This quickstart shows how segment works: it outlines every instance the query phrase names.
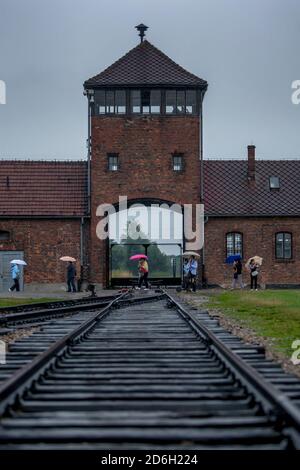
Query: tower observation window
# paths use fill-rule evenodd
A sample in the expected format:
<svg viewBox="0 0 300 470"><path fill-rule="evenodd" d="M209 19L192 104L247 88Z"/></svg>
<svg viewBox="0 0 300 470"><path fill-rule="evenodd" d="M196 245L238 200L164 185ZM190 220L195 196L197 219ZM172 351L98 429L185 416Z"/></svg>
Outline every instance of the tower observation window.
<svg viewBox="0 0 300 470"><path fill-rule="evenodd" d="M189 89L185 90L168 89L164 91L160 89L142 89L107 89L95 90L92 111L95 115L113 115L138 114L153 115L157 114L178 115L193 115L197 114L197 91Z"/></svg>

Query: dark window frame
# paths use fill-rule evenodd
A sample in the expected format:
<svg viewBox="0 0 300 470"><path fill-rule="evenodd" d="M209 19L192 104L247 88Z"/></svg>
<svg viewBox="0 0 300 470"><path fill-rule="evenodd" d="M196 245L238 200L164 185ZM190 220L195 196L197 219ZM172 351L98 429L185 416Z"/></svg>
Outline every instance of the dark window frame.
<svg viewBox="0 0 300 470"><path fill-rule="evenodd" d="M184 171L184 154L182 153L176 153L172 154L172 169L175 173L179 173ZM180 168L178 169L175 168L176 164L176 162L175 164L176 159L180 159Z"/></svg>
<svg viewBox="0 0 300 470"><path fill-rule="evenodd" d="M108 87L106 88L100 88L95 90L93 103L91 103L91 111L92 115L102 117L109 116L109 117L146 115L160 116L164 115L169 117L174 116L198 116L201 105L201 101L199 89L195 88L183 87L171 88L173 87L132 87L116 88ZM168 91L174 91L176 103L175 111L171 113L166 112L166 98ZM139 110L134 112L132 108L132 92L137 91L141 94L139 105ZM142 94L150 94L149 107L149 111L143 111L142 106ZM179 111L177 104L178 99L177 98L178 93L184 93L184 111ZM116 95L121 92L124 94L120 107L125 108L120 112L116 112L117 108ZM110 94L113 93L113 104L111 104L113 109L107 110L108 102L108 94ZM154 97L156 92L159 92L159 110L160 111L152 109L158 107L156 103L158 100ZM188 93L194 93L194 99L189 98L189 102L193 102L193 104L188 104ZM188 113L187 108L192 106L192 111ZM102 112L99 111L102 107Z"/></svg>
<svg viewBox="0 0 300 470"><path fill-rule="evenodd" d="M107 168L109 172L116 172L120 170L120 163L119 154L117 153L108 153L107 156ZM115 168L114 169L114 164L117 167ZM112 163L115 162L117 163Z"/></svg>
<svg viewBox="0 0 300 470"><path fill-rule="evenodd" d="M275 259L278 260L288 261L293 259L293 236L292 232L286 231L282 231L280 232L276 232L275 235ZM285 246L286 236L287 234L290 238L290 256L285 256ZM277 240L280 235L284 236L283 237L282 244L282 256L278 256L278 249L277 251L278 242Z"/></svg>
<svg viewBox="0 0 300 470"><path fill-rule="evenodd" d="M4 230L0 230L0 241L7 241L11 239L11 235L10 231Z"/></svg>
<svg viewBox="0 0 300 470"><path fill-rule="evenodd" d="M280 177L274 175L269 177L269 189L272 191L276 191L280 190L281 183L280 178ZM277 179L278 183L278 186L272 187L271 184L271 179Z"/></svg>
<svg viewBox="0 0 300 470"><path fill-rule="evenodd" d="M188 88L166 88L165 93L164 114L168 116L176 115L177 116L195 116L199 114L199 109L198 96L199 94L196 89ZM187 96L188 92L194 92L195 94L194 101L195 111L187 112L187 107L191 105L187 105ZM172 112L168 112L167 109L168 103L167 105L168 99L168 92L176 93L175 94L174 108ZM184 93L184 97L183 104L184 110L182 111L179 110L179 106L181 106L178 99L179 93Z"/></svg>
<svg viewBox="0 0 300 470"><path fill-rule="evenodd" d="M134 88L129 90L130 102L129 114L134 115L161 115L163 107L163 96L162 89L158 88ZM160 96L159 103L159 111L155 111L151 108L158 105L153 105L152 102L153 97L152 92L159 92ZM139 99L139 104L137 107L139 108L138 112L133 110L133 93L138 91L140 96ZM148 111L144 110L147 106L149 109Z"/></svg>
<svg viewBox="0 0 300 470"><path fill-rule="evenodd" d="M225 238L225 246L226 258L230 256L236 255L240 254L241 258L243 258L243 253L244 249L243 244L243 233L238 231L230 231L232 232L227 232ZM233 236L233 253L229 253L229 251L228 240L230 236ZM236 240L237 236L240 236L241 240L240 246L241 246L240 252L239 252L236 250L237 246L237 242Z"/></svg>
<svg viewBox="0 0 300 470"><path fill-rule="evenodd" d="M122 116L126 115L127 111L127 93L125 88L117 88L113 89L110 88L97 90L94 96L94 114L98 116ZM123 99L123 104L117 104L117 94L121 94L120 93L124 94ZM98 96L101 94L105 95L101 106L98 100ZM108 104L108 95L111 94L113 98L112 100L112 104ZM124 112L117 112L117 107L123 107L125 108ZM106 107L110 106L114 109L108 111ZM100 112L100 106L104 108L104 112Z"/></svg>

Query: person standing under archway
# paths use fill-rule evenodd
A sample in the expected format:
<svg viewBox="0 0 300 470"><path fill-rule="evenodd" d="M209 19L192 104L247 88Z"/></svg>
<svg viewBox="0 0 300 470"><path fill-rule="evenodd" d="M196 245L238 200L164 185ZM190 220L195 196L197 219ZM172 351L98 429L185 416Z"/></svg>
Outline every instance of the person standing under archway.
<svg viewBox="0 0 300 470"><path fill-rule="evenodd" d="M145 284L145 289L148 290L149 286L148 282L148 278L149 270L148 263L146 259L141 259L139 262L139 277L138 286L139 290L141 288L143 283Z"/></svg>

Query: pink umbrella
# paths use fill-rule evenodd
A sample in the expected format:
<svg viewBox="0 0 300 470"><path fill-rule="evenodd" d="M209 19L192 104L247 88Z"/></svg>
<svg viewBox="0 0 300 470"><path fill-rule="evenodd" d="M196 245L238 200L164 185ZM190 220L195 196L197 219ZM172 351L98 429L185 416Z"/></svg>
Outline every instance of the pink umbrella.
<svg viewBox="0 0 300 470"><path fill-rule="evenodd" d="M149 258L146 255L142 254L137 254L132 256L128 259L132 260L147 259Z"/></svg>

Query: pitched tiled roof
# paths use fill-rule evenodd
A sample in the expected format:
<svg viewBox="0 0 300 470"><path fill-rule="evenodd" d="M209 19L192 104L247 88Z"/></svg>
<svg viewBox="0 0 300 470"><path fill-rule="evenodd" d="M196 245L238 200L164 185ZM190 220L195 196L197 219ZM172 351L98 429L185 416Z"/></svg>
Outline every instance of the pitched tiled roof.
<svg viewBox="0 0 300 470"><path fill-rule="evenodd" d="M300 160L288 160L256 161L256 180L254 186L249 186L247 176L247 160L204 160L204 193L205 213L209 216L300 216ZM12 161L5 160L0 160L0 216L81 216L86 213L87 199L87 166L85 162ZM269 176L280 176L280 190L269 190Z"/></svg>
<svg viewBox="0 0 300 470"><path fill-rule="evenodd" d="M144 85L157 86L196 86L206 88L207 82L187 71L176 63L146 40L145 40L101 73L91 78L84 83L85 88L93 88L105 86L140 86Z"/></svg>
<svg viewBox="0 0 300 470"><path fill-rule="evenodd" d="M16 161L0 160L0 216L12 215L25 216L77 216L84 215L86 210L86 187L87 171L85 162L62 162L54 161L50 162L42 161Z"/></svg>
<svg viewBox="0 0 300 470"><path fill-rule="evenodd" d="M205 211L207 215L224 216L236 216L240 215L245 216L300 216L300 160L276 160L256 161L256 176L255 185L249 186L247 178L247 161L206 160L204 163L204 199ZM278 176L280 179L280 190L269 190L269 176Z"/></svg>

